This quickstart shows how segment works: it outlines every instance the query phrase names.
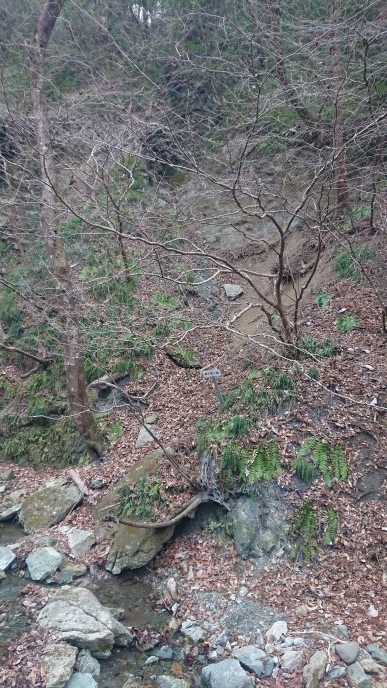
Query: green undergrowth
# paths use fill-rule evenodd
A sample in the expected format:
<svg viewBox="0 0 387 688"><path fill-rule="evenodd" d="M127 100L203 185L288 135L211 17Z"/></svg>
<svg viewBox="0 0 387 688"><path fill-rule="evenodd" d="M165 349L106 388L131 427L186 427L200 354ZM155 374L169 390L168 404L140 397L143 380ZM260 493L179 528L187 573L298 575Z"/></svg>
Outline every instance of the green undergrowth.
<svg viewBox="0 0 387 688"><path fill-rule="evenodd" d="M160 492L161 480L158 476L154 478L143 478L135 483L119 488L119 492L121 497L121 507L120 514L126 517L134 517L146 521L155 521L154 507L167 507L168 503Z"/></svg>
<svg viewBox="0 0 387 688"><path fill-rule="evenodd" d="M305 500L302 504L296 511L290 528L290 532L293 542L291 549L290 554L293 559L304 559L309 560L315 558L321 550L322 546L326 547L333 544L338 534L339 521L337 511L330 506L324 505L320 505L310 500Z"/></svg>
<svg viewBox="0 0 387 688"><path fill-rule="evenodd" d="M307 484L310 484L316 477L318 471L328 486L331 486L334 479L346 481L348 477L348 465L343 447L339 444L329 445L327 442L316 437L313 437L305 441L298 451L293 463L293 468L297 476Z"/></svg>
<svg viewBox="0 0 387 688"><path fill-rule="evenodd" d="M247 379L243 381L240 385L223 394L222 408L225 410L230 410L238 412L245 412L249 418L249 422L253 422L257 414L272 411L281 403L291 401L294 396L294 392L296 385L296 380L294 376L276 366L271 366L263 370L252 370L249 374Z"/></svg>

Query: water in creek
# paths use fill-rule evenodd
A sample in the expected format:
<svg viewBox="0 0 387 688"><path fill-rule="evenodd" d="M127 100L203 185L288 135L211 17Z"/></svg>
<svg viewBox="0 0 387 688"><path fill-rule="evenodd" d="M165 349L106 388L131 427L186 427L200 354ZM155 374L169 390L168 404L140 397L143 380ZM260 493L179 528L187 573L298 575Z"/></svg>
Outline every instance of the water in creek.
<svg viewBox="0 0 387 688"><path fill-rule="evenodd" d="M153 589L151 574L145 570L143 574L135 575L125 573L121 577L95 575L88 582L88 586L104 606L122 609L124 613L123 624L140 629L151 629L161 633L167 627L170 617L167 613L160 613L152 607ZM101 661L101 675L98 681L99 688L121 688L130 675L136 676L140 682L149 683L150 675L168 673L168 663L161 662L156 665L143 666L152 651L142 652L135 649L115 648L107 661ZM32 582L11 573L13 571L7 571L6 578L0 582L0 660L10 642L28 628L29 624L20 604L20 593L27 583ZM23 529L18 524L0 523L0 546L9 545L21 539L24 535ZM48 587L40 582L35 585Z"/></svg>

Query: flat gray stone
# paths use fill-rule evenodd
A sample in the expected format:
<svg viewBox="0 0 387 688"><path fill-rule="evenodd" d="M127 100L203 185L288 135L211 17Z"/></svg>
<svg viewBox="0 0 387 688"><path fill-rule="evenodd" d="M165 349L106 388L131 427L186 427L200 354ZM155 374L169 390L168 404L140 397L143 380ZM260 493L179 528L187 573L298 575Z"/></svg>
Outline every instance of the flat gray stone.
<svg viewBox="0 0 387 688"><path fill-rule="evenodd" d="M168 646L163 646L153 651L155 656L159 659L164 660L172 660L174 656L174 653L172 647Z"/></svg>
<svg viewBox="0 0 387 688"><path fill-rule="evenodd" d="M16 559L16 556L11 548L7 546L0 546L0 570L6 571Z"/></svg>
<svg viewBox="0 0 387 688"><path fill-rule="evenodd" d="M207 636L207 632L202 628L194 621L189 619L182 623L181 628L181 633L195 644L200 642Z"/></svg>
<svg viewBox="0 0 387 688"><path fill-rule="evenodd" d="M0 522L6 521L11 519L20 511L21 507L21 503L13 503L9 501L5 501L0 506Z"/></svg>
<svg viewBox="0 0 387 688"><path fill-rule="evenodd" d="M242 668L238 660L234 659L226 659L222 661L205 667L201 671L201 679L202 683L205 688L253 688L255 684L254 679L248 676L248 675Z"/></svg>
<svg viewBox="0 0 387 688"><path fill-rule="evenodd" d="M93 532L79 529L73 529L68 535L68 542L70 550L72 556L79 558L86 556L92 546L95 544L96 540L95 536Z"/></svg>
<svg viewBox="0 0 387 688"><path fill-rule="evenodd" d="M65 688L98 688L98 684L90 673L84 673L74 672L69 681L66 683Z"/></svg>
<svg viewBox="0 0 387 688"><path fill-rule="evenodd" d="M14 473L12 469L4 469L0 471L0 480L8 481L13 479L14 477Z"/></svg>
<svg viewBox="0 0 387 688"><path fill-rule="evenodd" d="M372 682L369 676L367 675L358 662L356 662L347 667L347 675L350 681L350 685L354 686L357 688L372 688Z"/></svg>
<svg viewBox="0 0 387 688"><path fill-rule="evenodd" d="M376 644L371 644L366 647L366 650L372 658L373 659L379 664L384 665L382 666L387 666L387 652L382 649Z"/></svg>
<svg viewBox="0 0 387 688"><path fill-rule="evenodd" d="M39 490L23 500L19 514L19 519L23 526L26 533L31 534L41 529L48 528L60 522L82 499L82 494L75 484L66 485L63 480L59 480Z"/></svg>
<svg viewBox="0 0 387 688"><path fill-rule="evenodd" d="M46 646L42 660L42 667L44 671L46 688L62 688L71 677L77 656L77 648L66 643L52 644Z"/></svg>
<svg viewBox="0 0 387 688"><path fill-rule="evenodd" d="M336 644L335 649L336 653L347 665L351 664L355 662L360 650L359 644L355 641L343 642L345 643Z"/></svg>
<svg viewBox="0 0 387 688"><path fill-rule="evenodd" d="M176 678L174 676L166 675L161 675L157 677L156 682L159 688L190 688L191 684L184 679Z"/></svg>
<svg viewBox="0 0 387 688"><path fill-rule="evenodd" d="M335 666L337 667L334 667L327 673L325 678L329 681L331 681L341 679L346 677L347 673L347 671L345 667L339 666Z"/></svg>
<svg viewBox="0 0 387 688"><path fill-rule="evenodd" d="M76 671L83 673L90 673L95 680L100 676L100 665L96 658L93 657L89 649L83 649L79 652L75 666Z"/></svg>
<svg viewBox="0 0 387 688"><path fill-rule="evenodd" d="M253 672L260 678L265 675L263 662L266 658L266 653L262 650L253 645L248 645L234 650L232 654L239 661L243 668L251 672Z"/></svg>
<svg viewBox="0 0 387 688"><path fill-rule="evenodd" d="M226 296L228 300L232 301L243 295L244 291L241 285L229 283L230 284L224 284L223 286Z"/></svg>
<svg viewBox="0 0 387 688"><path fill-rule="evenodd" d="M281 662L281 666L283 670L288 673L291 673L303 663L303 657L301 653L297 651L293 650L288 650L282 655Z"/></svg>
<svg viewBox="0 0 387 688"><path fill-rule="evenodd" d="M319 683L324 676L325 672L328 662L328 658L327 654L323 651L319 650L312 655L308 664L304 667L303 672L303 676L305 688L317 688Z"/></svg>
<svg viewBox="0 0 387 688"><path fill-rule="evenodd" d="M272 638L278 642L282 636L286 636L288 628L285 620L279 620L274 623L267 631L265 635L267 639Z"/></svg>
<svg viewBox="0 0 387 688"><path fill-rule="evenodd" d="M157 438L160 438L162 434L161 431L152 424L145 424L140 430L136 442L135 447L140 448L146 445L155 441L152 435L148 431L148 427Z"/></svg>
<svg viewBox="0 0 387 688"><path fill-rule="evenodd" d="M28 555L26 559L26 563L32 580L39 581L43 581L56 571L59 567L62 561L62 555L51 547L43 547L35 550Z"/></svg>

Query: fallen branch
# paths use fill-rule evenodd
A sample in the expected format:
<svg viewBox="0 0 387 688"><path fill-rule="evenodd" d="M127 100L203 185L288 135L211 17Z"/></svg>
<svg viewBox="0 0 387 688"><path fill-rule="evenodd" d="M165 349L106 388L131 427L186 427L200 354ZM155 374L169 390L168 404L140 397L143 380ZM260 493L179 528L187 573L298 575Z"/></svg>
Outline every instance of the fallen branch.
<svg viewBox="0 0 387 688"><path fill-rule="evenodd" d="M196 495L183 505L178 513L173 517L164 521L158 522L143 522L134 520L124 517L107 516L102 519L106 521L112 521L134 527L145 529L163 529L169 527L174 526L196 509L197 509L200 504L210 501L212 497L207 493L201 493Z"/></svg>

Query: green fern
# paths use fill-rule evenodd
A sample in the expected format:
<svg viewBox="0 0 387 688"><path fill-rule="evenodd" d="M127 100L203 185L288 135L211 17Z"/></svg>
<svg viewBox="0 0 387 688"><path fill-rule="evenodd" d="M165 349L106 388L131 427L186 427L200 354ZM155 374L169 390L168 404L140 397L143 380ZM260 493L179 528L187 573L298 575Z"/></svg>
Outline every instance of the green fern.
<svg viewBox="0 0 387 688"><path fill-rule="evenodd" d="M323 528L323 544L327 546L331 545L337 537L339 520L336 511L331 507L328 506L323 508L322 516Z"/></svg>
<svg viewBox="0 0 387 688"><path fill-rule="evenodd" d="M290 554L295 558L299 552L305 559L311 559L316 555L319 549L316 537L317 525L317 514L312 502L306 501L296 510L292 526L292 534L295 541Z"/></svg>
<svg viewBox="0 0 387 688"><path fill-rule="evenodd" d="M250 459L250 452L237 443L233 442L226 446L223 450L220 461L220 468L222 481L227 484L237 481L245 482L247 473L247 466Z"/></svg>
<svg viewBox="0 0 387 688"><path fill-rule="evenodd" d="M316 474L315 469L312 463L303 458L304 457L297 456L295 460L293 465L295 472L300 479L307 484L310 484L313 480Z"/></svg>
<svg viewBox="0 0 387 688"><path fill-rule="evenodd" d="M332 466L333 474L336 479L346 481L348 478L348 465L343 448L339 445L335 444L332 448L330 453L330 457Z"/></svg>

